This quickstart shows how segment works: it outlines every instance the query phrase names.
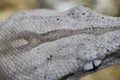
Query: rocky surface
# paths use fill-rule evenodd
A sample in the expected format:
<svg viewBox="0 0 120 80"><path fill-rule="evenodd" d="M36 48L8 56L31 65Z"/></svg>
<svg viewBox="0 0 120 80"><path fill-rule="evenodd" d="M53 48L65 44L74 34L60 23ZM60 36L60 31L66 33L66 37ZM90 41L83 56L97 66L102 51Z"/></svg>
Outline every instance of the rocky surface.
<svg viewBox="0 0 120 80"><path fill-rule="evenodd" d="M102 15L97 13L86 7L82 6L79 6L64 12L60 12L47 10L40 10L26 11L17 13L10 17L6 20L0 23L1 30L0 31L0 79L3 80L65 80L65 78L67 78L71 76L79 70L85 70L83 69L91 70L91 68L98 67L101 61L97 60L103 60L106 57L112 54L118 50L119 50L120 44L120 18L107 16ZM95 65L92 67L88 64L89 62Z"/></svg>

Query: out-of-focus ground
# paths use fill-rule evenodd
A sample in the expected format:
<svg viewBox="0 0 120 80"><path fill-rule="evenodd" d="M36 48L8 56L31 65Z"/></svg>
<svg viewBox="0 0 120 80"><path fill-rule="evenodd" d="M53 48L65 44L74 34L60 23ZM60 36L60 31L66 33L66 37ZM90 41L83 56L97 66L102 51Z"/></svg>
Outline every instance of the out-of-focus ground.
<svg viewBox="0 0 120 80"><path fill-rule="evenodd" d="M102 14L107 15L114 16L118 16L116 17L120 16L120 0L0 0L0 20L4 20L11 15L16 12L24 10L36 9L41 8L54 9L62 11L67 10L73 7L80 5L80 4L85 5L91 8L95 11ZM98 71L95 73L87 76L81 79L82 80L120 80L120 65L118 65L113 67L112 67Z"/></svg>
<svg viewBox="0 0 120 80"><path fill-rule="evenodd" d="M120 65L115 65L117 66L113 66L102 70L100 70L94 73L80 79L81 80L120 80Z"/></svg>
<svg viewBox="0 0 120 80"><path fill-rule="evenodd" d="M37 7L38 7L39 3L38 4L38 0L0 0L0 20L4 20L5 19L14 13L18 11L25 10L33 9Z"/></svg>

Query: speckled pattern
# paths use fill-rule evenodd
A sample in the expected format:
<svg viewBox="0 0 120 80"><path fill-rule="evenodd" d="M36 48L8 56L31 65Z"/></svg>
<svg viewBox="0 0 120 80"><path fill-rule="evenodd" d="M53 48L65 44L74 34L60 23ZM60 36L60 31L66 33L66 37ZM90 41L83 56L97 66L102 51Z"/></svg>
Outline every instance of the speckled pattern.
<svg viewBox="0 0 120 80"><path fill-rule="evenodd" d="M0 80L62 80L62 78L66 75L73 73L77 71L84 66L84 64L90 61L97 59L101 59L111 54L115 51L119 49L120 45L120 18L107 16L99 14L86 7L82 6L79 6L64 12L60 12L47 10L39 10L27 11L19 12L10 17L6 20L0 23L1 30L0 31Z"/></svg>

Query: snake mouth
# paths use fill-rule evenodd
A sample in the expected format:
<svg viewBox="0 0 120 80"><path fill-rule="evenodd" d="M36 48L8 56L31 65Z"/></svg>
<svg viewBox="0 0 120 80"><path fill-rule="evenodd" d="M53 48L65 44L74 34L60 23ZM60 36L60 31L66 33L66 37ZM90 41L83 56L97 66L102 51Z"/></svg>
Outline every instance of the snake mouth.
<svg viewBox="0 0 120 80"><path fill-rule="evenodd" d="M99 70L107 68L111 66L119 65L120 63L120 50L117 51L113 53L112 53L104 58L102 59L96 59L92 61L90 61L83 66L82 70L77 71L79 72L74 73L74 75L70 76L66 79L64 80L78 80L83 77L90 74L94 73Z"/></svg>
<svg viewBox="0 0 120 80"><path fill-rule="evenodd" d="M102 64L102 60L100 59L96 59L94 60L89 62L85 64L84 63L83 70L86 71L94 71L94 73L101 64Z"/></svg>

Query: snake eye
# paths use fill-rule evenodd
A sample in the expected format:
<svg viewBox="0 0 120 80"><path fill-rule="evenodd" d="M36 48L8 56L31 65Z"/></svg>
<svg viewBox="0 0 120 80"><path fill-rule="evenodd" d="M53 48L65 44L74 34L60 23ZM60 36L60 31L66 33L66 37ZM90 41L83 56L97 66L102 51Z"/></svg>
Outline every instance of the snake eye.
<svg viewBox="0 0 120 80"><path fill-rule="evenodd" d="M83 70L86 71L96 71L96 70L100 65L102 62L102 60L98 59L96 59L92 61L85 64L84 63Z"/></svg>

